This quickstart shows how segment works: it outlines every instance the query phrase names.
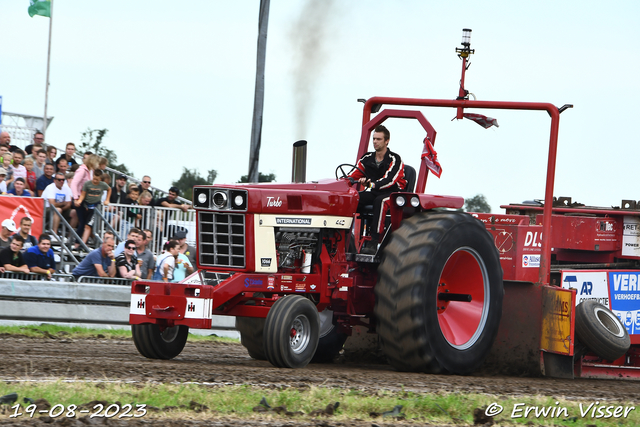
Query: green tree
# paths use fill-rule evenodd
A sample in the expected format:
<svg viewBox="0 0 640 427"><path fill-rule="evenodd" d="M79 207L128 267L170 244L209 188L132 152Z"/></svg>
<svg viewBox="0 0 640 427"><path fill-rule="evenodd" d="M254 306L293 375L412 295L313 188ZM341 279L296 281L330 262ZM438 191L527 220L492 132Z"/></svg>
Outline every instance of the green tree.
<svg viewBox="0 0 640 427"><path fill-rule="evenodd" d="M464 209L467 212L487 213L491 213L491 208L486 199L484 195L478 193L476 196L466 199Z"/></svg>
<svg viewBox="0 0 640 427"><path fill-rule="evenodd" d="M205 178L195 169L191 170L184 167L182 174L178 180L172 182L172 186L176 187L180 190L180 194L184 199L192 200L193 185L209 185L213 183L217 176L217 170L209 170L207 173L207 178Z"/></svg>
<svg viewBox="0 0 640 427"><path fill-rule="evenodd" d="M96 129L92 130L88 128L85 132L82 132L81 141L78 152L82 154L88 151L106 158L109 162L109 167L131 176L131 173L124 163L118 163L117 156L113 150L107 148L103 144L103 140L108 132L108 129Z"/></svg>
<svg viewBox="0 0 640 427"><path fill-rule="evenodd" d="M259 177L258 182L271 182L275 181L276 177L275 173L265 174L259 172ZM239 183L248 183L248 175L243 175L238 182Z"/></svg>

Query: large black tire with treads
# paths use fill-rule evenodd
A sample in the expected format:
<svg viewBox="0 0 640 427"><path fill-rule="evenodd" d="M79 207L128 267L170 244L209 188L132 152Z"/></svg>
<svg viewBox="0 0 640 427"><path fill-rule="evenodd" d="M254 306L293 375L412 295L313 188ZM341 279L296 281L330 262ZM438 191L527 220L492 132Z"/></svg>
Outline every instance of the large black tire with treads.
<svg viewBox="0 0 640 427"><path fill-rule="evenodd" d="M168 328L161 328L155 324L137 324L132 326L132 336L136 347L143 356L153 359L171 359L179 355L184 348L187 340L189 327L181 325Z"/></svg>
<svg viewBox="0 0 640 427"><path fill-rule="evenodd" d="M328 363L332 362L342 349L348 337L347 334L340 332L339 328L333 323L333 310L325 309L324 311L319 313L320 322L319 331L319 342L315 353L310 363Z"/></svg>
<svg viewBox="0 0 640 427"><path fill-rule="evenodd" d="M600 357L609 361L613 361L623 356L630 349L630 338L627 330L614 313L605 306L593 300L587 300L576 306L575 321L575 329L576 337L579 341L583 345Z"/></svg>
<svg viewBox="0 0 640 427"><path fill-rule="evenodd" d="M263 332L266 319L262 318L242 317L236 317L236 329L241 333L241 344L245 347L252 358L258 360L266 360L263 341Z"/></svg>
<svg viewBox="0 0 640 427"><path fill-rule="evenodd" d="M277 300L270 309L266 319L264 330L264 349L267 360L276 367L293 368L303 368L310 362L316 351L319 338L319 316L315 305L307 299L299 295L289 295Z"/></svg>
<svg viewBox="0 0 640 427"><path fill-rule="evenodd" d="M498 253L491 236L480 221L463 212L443 212L439 213L420 213L403 221L398 229L392 233L390 241L383 251L375 292L376 296L375 312L380 345L392 366L399 370L432 373L448 372L455 374L469 374L479 367L489 352L497 333L502 312L503 290L503 276Z"/></svg>

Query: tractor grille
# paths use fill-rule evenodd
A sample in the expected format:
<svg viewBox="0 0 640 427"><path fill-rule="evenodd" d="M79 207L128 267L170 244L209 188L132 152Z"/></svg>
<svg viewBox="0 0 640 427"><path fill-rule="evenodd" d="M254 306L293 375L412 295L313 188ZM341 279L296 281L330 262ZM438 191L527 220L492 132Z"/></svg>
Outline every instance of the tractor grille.
<svg viewBox="0 0 640 427"><path fill-rule="evenodd" d="M245 223L244 214L224 213L199 211L198 223L199 237L198 244L200 264L204 266L232 268L245 268Z"/></svg>

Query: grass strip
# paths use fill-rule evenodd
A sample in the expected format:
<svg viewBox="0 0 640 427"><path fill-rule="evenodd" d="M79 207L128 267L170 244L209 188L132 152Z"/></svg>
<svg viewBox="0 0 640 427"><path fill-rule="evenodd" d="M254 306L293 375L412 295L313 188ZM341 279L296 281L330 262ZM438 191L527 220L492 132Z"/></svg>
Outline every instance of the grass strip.
<svg viewBox="0 0 640 427"><path fill-rule="evenodd" d="M90 338L101 339L132 339L131 328L117 329L97 329L74 326L63 326L43 323L39 325L15 326L0 326L0 335L11 335L28 337L33 338L51 338L52 335L57 338L86 339ZM189 334L189 340L193 341L239 342L238 339L224 337L220 337L213 335L203 335Z"/></svg>
<svg viewBox="0 0 640 427"><path fill-rule="evenodd" d="M89 413L81 414L75 409L76 416L95 414L100 408L95 404L102 404L101 415L112 404L110 415L116 418L123 416L125 404L133 404L133 410L129 415L135 414L136 404L146 404L147 413L144 418L186 418L201 419L215 417L230 417L270 419L309 419L312 413L338 421L358 419L367 421L394 422L401 419L410 424L441 424L474 425L474 410L484 413L484 408L494 403L505 409L492 419L497 425L592 426L640 426L640 410L629 410L626 417L610 415L607 419L606 406L632 408L632 404L623 402L598 404L543 397L508 398L503 396L452 393L374 392L316 387L301 389L269 389L253 386L238 386L216 387L193 384L141 384L75 382L77 383L57 382L0 382L0 396L17 393L17 401L0 405L0 418L6 418L17 412L10 407L21 402L22 417L28 417L23 400L26 396L32 400L45 399L51 407L58 405L56 412L65 411L58 417L64 417L72 404L86 409ZM263 412L258 413L254 411L263 397L275 411L263 407ZM336 402L341 403L332 415L327 415L325 407ZM390 416L381 415L401 404L403 408ZM606 405L602 410L604 415L598 418L598 407ZM526 408L534 408L525 416Z"/></svg>

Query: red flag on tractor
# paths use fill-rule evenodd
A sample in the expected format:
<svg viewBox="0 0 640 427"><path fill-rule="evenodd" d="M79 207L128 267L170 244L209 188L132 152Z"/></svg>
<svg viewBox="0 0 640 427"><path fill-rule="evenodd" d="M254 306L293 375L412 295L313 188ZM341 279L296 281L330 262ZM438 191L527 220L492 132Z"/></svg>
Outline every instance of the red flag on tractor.
<svg viewBox="0 0 640 427"><path fill-rule="evenodd" d="M477 123L486 129L492 126L499 127L497 119L489 117L480 114L468 113L464 113L463 117L471 120Z"/></svg>
<svg viewBox="0 0 640 427"><path fill-rule="evenodd" d="M442 172L442 168L437 158L437 153L433 147L430 141L428 135L424 140L424 146L423 151L421 156L426 165L431 172L439 178Z"/></svg>

